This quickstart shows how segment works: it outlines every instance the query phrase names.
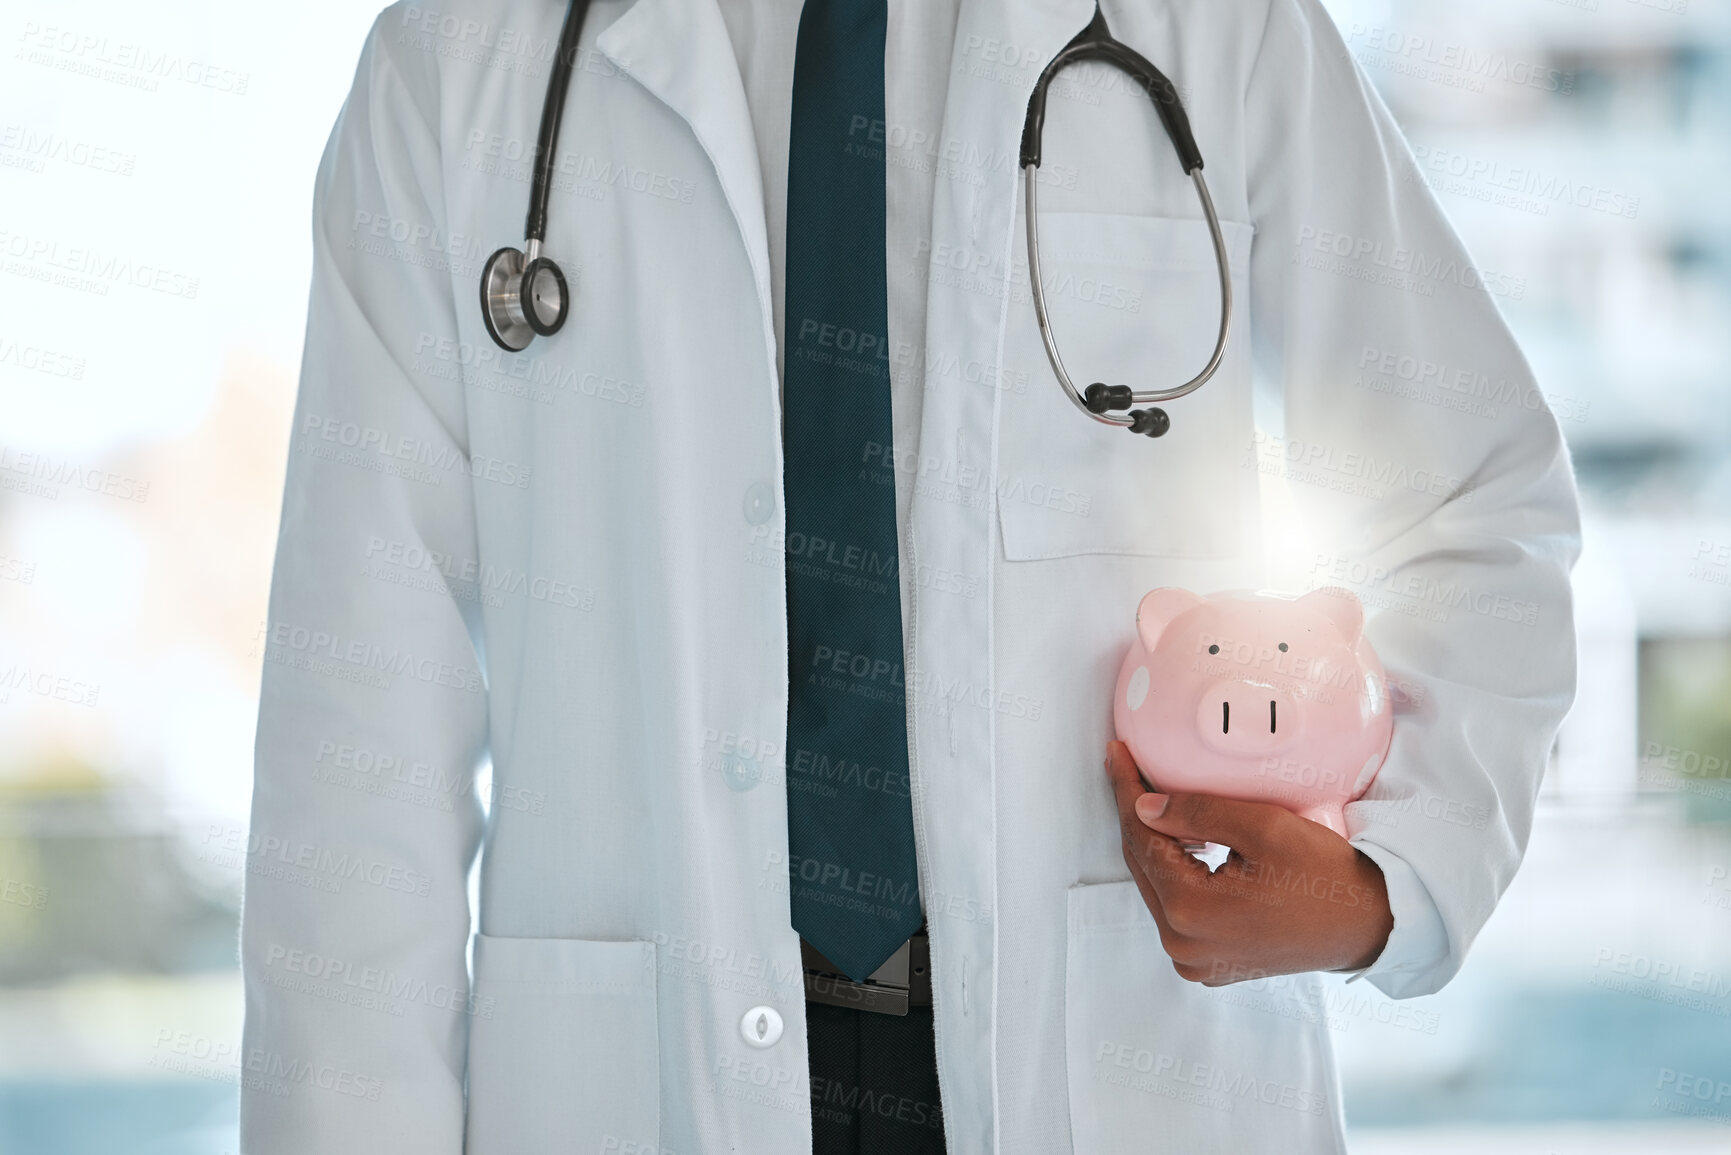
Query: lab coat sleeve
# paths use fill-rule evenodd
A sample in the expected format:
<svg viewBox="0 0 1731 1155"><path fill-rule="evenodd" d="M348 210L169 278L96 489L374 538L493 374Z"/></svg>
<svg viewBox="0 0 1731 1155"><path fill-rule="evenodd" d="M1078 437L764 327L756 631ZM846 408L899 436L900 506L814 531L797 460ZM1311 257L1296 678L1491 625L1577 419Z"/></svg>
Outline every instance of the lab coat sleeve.
<svg viewBox="0 0 1731 1155"><path fill-rule="evenodd" d="M1382 955L1361 974L1393 998L1435 992L1453 976L1524 855L1543 767L1574 688L1574 638L1568 573L1579 550L1578 510L1571 468L1559 428L1494 302L1524 294L1520 276L1475 265L1425 185L1401 135L1318 0L1273 0L1246 90L1246 170L1255 235L1252 260L1253 357L1258 386L1279 401L1283 427L1257 430L1245 459L1286 491L1279 548L1304 585L1345 585L1365 602L1368 636L1388 670L1396 713L1391 751L1365 798L1345 809L1351 842L1383 867L1395 927Z"/></svg>
<svg viewBox="0 0 1731 1155"><path fill-rule="evenodd" d="M428 240L444 233L435 66L412 50L393 60L380 24L374 29L318 170L314 202L314 255L307 330L268 614L241 945L246 1002L242 1068L241 1149L249 1155L459 1155L463 1145L465 1057L470 1001L466 956L470 927L467 880L482 825L473 777L486 745L486 704L472 603L452 594L477 551L462 384L416 368L417 351L457 335L451 275Z"/></svg>

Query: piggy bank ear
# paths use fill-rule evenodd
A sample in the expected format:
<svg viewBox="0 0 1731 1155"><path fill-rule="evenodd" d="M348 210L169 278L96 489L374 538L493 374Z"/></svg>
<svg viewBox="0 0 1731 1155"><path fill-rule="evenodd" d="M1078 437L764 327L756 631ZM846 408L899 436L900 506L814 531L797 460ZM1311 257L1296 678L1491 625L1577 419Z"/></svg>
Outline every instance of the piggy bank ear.
<svg viewBox="0 0 1731 1155"><path fill-rule="evenodd" d="M1323 587L1301 596L1296 604L1318 613L1332 621L1341 633L1349 647L1355 647L1362 633L1364 622L1364 612L1359 599L1350 591L1340 587Z"/></svg>
<svg viewBox="0 0 1731 1155"><path fill-rule="evenodd" d="M1138 631L1144 648L1150 652L1154 650L1159 639L1169 623L1180 614L1204 603L1205 599L1190 591L1173 587L1164 587L1148 592L1139 604L1136 617Z"/></svg>

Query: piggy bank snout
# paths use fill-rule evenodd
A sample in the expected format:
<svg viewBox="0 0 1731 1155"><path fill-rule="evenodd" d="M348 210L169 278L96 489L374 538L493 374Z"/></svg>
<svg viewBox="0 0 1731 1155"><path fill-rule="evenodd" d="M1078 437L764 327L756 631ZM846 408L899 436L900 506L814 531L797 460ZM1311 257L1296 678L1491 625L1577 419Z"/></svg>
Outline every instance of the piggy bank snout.
<svg viewBox="0 0 1731 1155"><path fill-rule="evenodd" d="M1265 753L1287 746L1297 735L1300 725L1299 710L1290 695L1273 687L1238 681L1219 681L1205 687L1197 710L1197 731L1207 745L1223 753L1238 755Z"/></svg>

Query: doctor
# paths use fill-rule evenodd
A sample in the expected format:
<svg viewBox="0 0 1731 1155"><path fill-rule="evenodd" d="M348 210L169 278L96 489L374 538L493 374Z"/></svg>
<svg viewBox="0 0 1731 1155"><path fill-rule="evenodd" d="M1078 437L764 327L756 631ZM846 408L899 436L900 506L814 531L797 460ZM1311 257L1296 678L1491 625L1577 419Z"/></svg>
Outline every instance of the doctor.
<svg viewBox="0 0 1731 1155"><path fill-rule="evenodd" d="M1543 760L1574 685L1569 571L1579 532L1566 448L1493 301L1521 283L1474 266L1426 190L1398 133L1316 0L1105 0L1111 29L1175 80L1196 131L1239 288L1227 360L1155 442L1080 418L1052 380L1030 304L1016 145L1034 76L1093 16L1092 0L603 0L589 10L555 161L546 250L564 268L574 301L560 331L512 354L488 338L475 291L487 253L518 240L547 68L564 7L550 0L456 0L440 9L396 4L377 21L318 174L308 331L270 608L242 950L247 996L241 1149L271 1153L798 1152L817 1150L1074 1153L1345 1150L1320 970L1349 970L1397 999L1436 991L1454 974L1522 857ZM1398 691L1393 749L1368 798L1347 808L1350 844L1275 809L1148 793L1109 733L1111 687L1139 596L1153 586L1302 588L1346 583L1366 600L1369 633ZM1041 278L1072 369L1083 379L1161 386L1207 358L1218 316L1210 237L1145 94L1108 69L1087 66L1053 88L1040 179ZM900 960L905 1015L823 1001ZM1211 877L1178 849L1196 838L1231 844L1244 860ZM482 846L472 963L470 871Z"/></svg>

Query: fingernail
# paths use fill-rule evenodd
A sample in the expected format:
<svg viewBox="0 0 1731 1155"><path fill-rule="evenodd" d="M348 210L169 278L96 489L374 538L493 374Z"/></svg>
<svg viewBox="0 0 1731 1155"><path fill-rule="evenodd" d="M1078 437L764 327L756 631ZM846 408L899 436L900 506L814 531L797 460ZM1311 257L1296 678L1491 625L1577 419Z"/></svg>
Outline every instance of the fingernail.
<svg viewBox="0 0 1731 1155"><path fill-rule="evenodd" d="M1142 795L1138 798L1135 804L1138 817L1145 821L1151 821L1160 817L1165 811L1168 801L1168 796L1160 793L1149 792Z"/></svg>

